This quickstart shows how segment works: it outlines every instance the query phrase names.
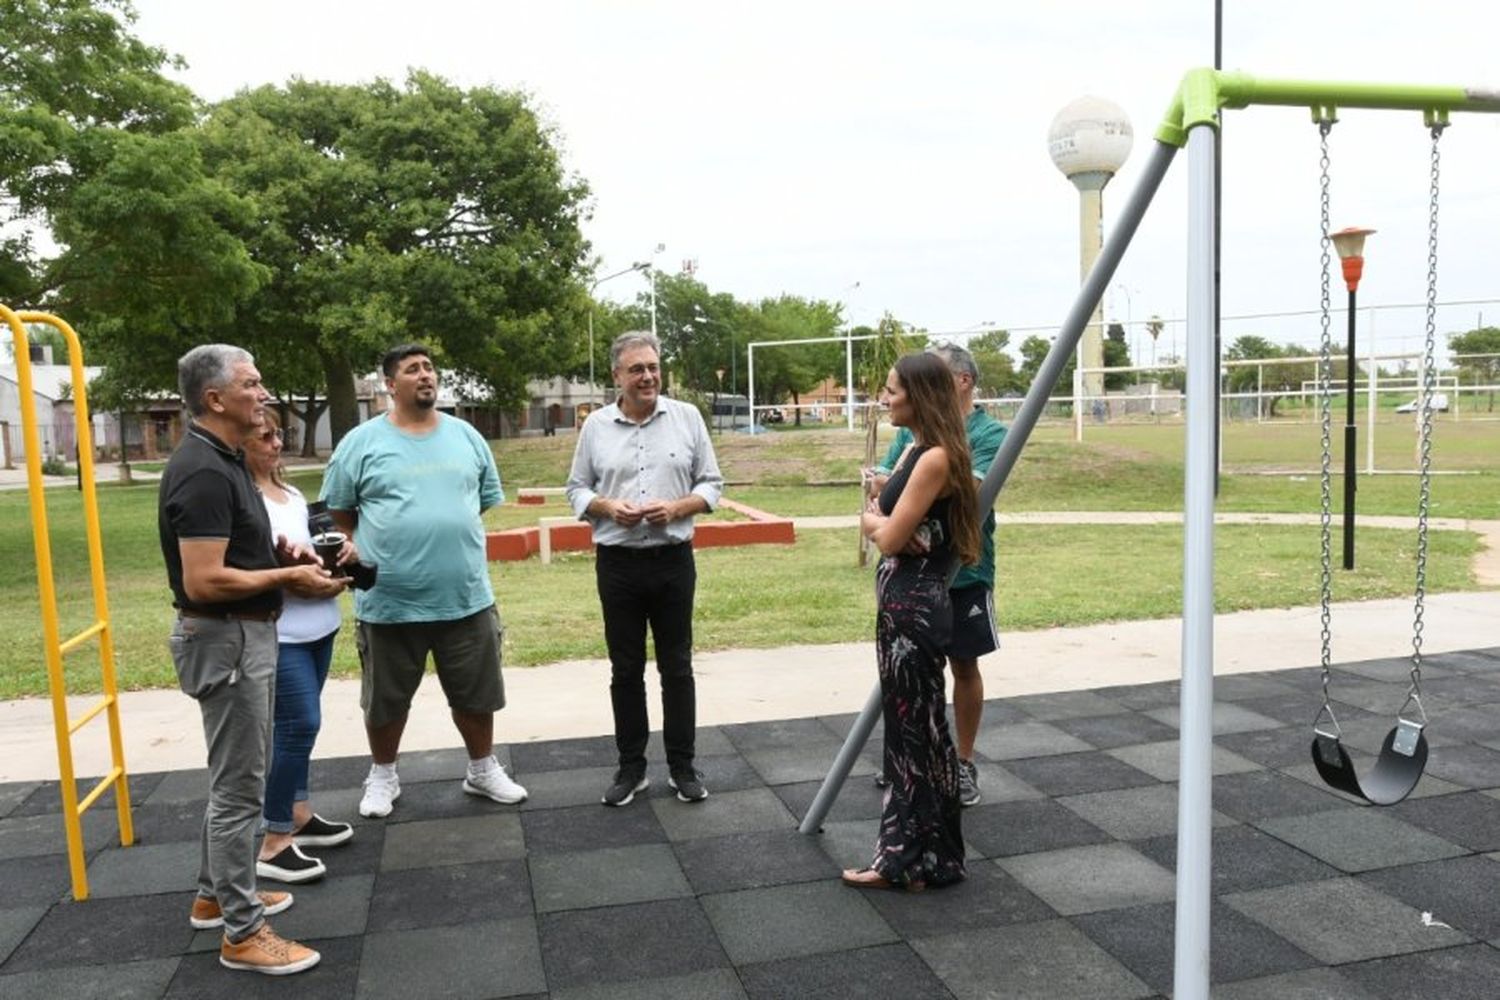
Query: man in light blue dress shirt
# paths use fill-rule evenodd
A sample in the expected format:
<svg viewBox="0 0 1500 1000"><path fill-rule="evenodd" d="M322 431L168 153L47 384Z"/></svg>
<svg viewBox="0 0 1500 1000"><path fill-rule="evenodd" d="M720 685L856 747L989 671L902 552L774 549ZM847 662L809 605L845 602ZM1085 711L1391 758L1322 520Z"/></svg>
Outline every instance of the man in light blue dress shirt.
<svg viewBox="0 0 1500 1000"><path fill-rule="evenodd" d="M624 806L649 785L645 752L649 733L645 683L646 630L651 627L662 691L663 735L671 788L683 802L701 802L708 794L694 765L695 687L692 669L692 621L696 574L692 545L694 515L711 512L721 496L722 479L704 420L695 407L661 396L660 344L650 333L632 332L620 335L611 346L611 369L621 394L617 402L591 413L580 431L567 487L568 500L578 518L591 522L596 550L596 575L611 666L611 693L619 767L602 800L607 806Z"/></svg>

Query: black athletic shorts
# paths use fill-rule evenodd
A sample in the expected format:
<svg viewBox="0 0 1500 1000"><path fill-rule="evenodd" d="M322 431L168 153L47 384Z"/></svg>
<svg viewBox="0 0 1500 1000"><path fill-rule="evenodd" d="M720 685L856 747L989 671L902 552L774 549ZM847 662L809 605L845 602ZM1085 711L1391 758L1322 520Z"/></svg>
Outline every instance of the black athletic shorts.
<svg viewBox="0 0 1500 1000"><path fill-rule="evenodd" d="M950 590L953 612L952 637L948 647L948 655L962 659L976 659L998 649L1000 645L992 591L983 585L977 584Z"/></svg>

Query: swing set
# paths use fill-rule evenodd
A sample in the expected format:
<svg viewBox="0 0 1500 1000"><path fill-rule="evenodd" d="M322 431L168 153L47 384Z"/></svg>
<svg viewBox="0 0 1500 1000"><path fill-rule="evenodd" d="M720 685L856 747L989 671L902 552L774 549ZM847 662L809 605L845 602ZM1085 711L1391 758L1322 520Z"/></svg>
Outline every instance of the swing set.
<svg viewBox="0 0 1500 1000"><path fill-rule="evenodd" d="M1453 112L1500 113L1500 91L1469 88L1259 79L1245 74L1198 68L1184 78L1156 134L1151 154L1021 405L978 493L981 510L994 504L1175 155L1183 147L1188 151L1187 346L1184 495L1184 543L1174 980L1174 995L1185 1000L1205 1000L1209 996L1211 877L1213 646L1213 556L1218 360L1215 353L1216 133L1223 110L1261 105L1309 108L1321 135L1322 338L1319 371L1322 436L1321 514L1323 703L1313 721L1312 755L1319 775L1330 786L1381 806L1408 796L1422 775L1428 753L1420 682L1429 500L1435 333L1439 172L1438 142ZM1432 138L1425 355L1421 393L1421 456L1418 543L1410 689L1375 764L1362 776L1343 744L1329 689L1331 633L1331 378L1328 135L1341 107L1420 112ZM881 712L878 685L850 732L800 827L803 833L817 832Z"/></svg>

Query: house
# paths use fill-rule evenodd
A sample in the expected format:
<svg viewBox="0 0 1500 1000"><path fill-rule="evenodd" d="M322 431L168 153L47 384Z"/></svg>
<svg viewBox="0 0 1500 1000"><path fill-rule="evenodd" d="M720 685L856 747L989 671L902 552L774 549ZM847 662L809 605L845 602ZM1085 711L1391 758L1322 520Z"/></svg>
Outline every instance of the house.
<svg viewBox="0 0 1500 1000"><path fill-rule="evenodd" d="M77 434L73 396L73 374L70 366L52 364L51 347L33 343L31 350L32 405L37 421L38 437L42 460L55 459L72 460L77 444ZM22 399L19 367L13 363L0 366L0 464L9 469L26 461L22 413ZM96 446L102 446L112 434L118 439L118 422L115 415L94 413L92 417L92 433ZM95 367L84 367L85 376L89 379L97 377L103 369Z"/></svg>

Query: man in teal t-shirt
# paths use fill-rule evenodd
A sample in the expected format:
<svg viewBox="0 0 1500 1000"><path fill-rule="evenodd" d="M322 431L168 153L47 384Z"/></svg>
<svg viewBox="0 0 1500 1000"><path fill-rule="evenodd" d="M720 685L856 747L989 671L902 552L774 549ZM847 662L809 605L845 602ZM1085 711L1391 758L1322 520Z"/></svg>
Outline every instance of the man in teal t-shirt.
<svg viewBox="0 0 1500 1000"><path fill-rule="evenodd" d="M961 567L950 588L953 612L952 639L947 652L954 679L953 699L959 761L960 801L966 807L980 802L977 767L973 760L975 741L983 710L984 691L978 658L999 648L999 639L993 596L995 577L994 512L989 510L981 528L982 549L978 563ZM984 479L1006 433L1006 427L972 404L978 371L969 350L949 343L936 343L927 349L942 358L952 371L961 403L969 413L966 423L974 478ZM872 483L877 493L914 438L909 430L902 426L897 433Z"/></svg>
<svg viewBox="0 0 1500 1000"><path fill-rule="evenodd" d="M490 582L481 512L504 499L490 446L471 424L436 411L438 375L426 346L407 343L389 351L381 363L393 404L391 412L361 424L342 440L328 463L321 494L338 526L355 537L362 559L379 567L376 586L356 594L356 642L362 669L361 701L373 761L359 808L363 816L387 816L401 792L395 766L407 716L430 654L470 760L462 791L503 803L519 803L528 795L499 765L493 753L494 713L505 705L501 663L502 628Z"/></svg>

